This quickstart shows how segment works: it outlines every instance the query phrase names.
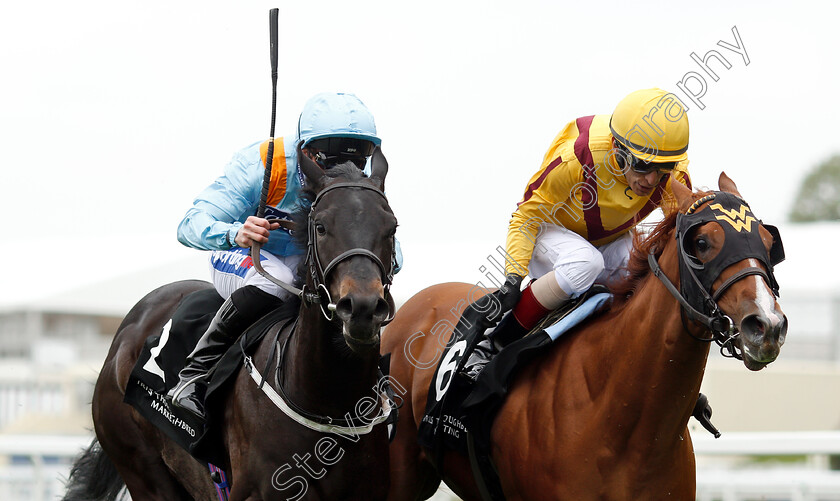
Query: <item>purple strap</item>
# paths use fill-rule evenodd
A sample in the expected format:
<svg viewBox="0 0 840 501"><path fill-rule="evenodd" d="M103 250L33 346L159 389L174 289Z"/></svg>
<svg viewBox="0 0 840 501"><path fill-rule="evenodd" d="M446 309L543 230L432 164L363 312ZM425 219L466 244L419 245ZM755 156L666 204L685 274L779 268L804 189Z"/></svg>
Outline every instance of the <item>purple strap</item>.
<svg viewBox="0 0 840 501"><path fill-rule="evenodd" d="M220 501L228 501L230 494L230 487L227 481L225 473L223 470L208 462L208 466L211 473L211 476L216 477L212 473L216 473L220 479L219 483L214 480L217 493L219 497Z"/></svg>

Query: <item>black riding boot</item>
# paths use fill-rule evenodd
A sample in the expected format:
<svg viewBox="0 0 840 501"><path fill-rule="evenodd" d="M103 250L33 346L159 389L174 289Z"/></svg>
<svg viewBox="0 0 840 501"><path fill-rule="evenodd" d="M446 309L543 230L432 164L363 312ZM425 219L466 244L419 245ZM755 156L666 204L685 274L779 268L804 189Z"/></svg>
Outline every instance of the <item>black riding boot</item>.
<svg viewBox="0 0 840 501"><path fill-rule="evenodd" d="M526 335L528 330L521 326L514 316L512 311L508 311L496 327L482 340L476 345L468 360L462 373L466 377L474 382L480 373L486 365L502 348Z"/></svg>
<svg viewBox="0 0 840 501"><path fill-rule="evenodd" d="M167 395L175 406L182 408L199 418L205 421L204 399L208 384L207 375L232 344L237 340L244 330L265 314L278 306L281 300L253 286L245 286L235 291L223 304L212 320L206 332L202 335L193 351L187 358L187 364L179 373L179 383L169 391Z"/></svg>

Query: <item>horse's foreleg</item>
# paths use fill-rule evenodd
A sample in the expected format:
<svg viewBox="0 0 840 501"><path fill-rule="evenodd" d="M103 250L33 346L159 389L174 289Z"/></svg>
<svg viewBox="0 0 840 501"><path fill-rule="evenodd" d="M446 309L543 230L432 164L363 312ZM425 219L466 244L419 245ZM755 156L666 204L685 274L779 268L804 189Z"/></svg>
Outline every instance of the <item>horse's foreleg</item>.
<svg viewBox="0 0 840 501"><path fill-rule="evenodd" d="M113 365L106 364L100 374L93 397L92 410L96 435L102 448L111 460L122 478L133 499L157 501L189 500L193 499L173 475L161 457L160 448L164 439L157 430L147 423L145 427L140 424L141 419L131 407L123 402L123 394L120 389Z"/></svg>
<svg viewBox="0 0 840 501"><path fill-rule="evenodd" d="M441 482L441 478L424 453L417 440L418 428L416 424L411 395L407 395L401 408L395 438L389 447L390 463L390 487L388 497L388 501L403 501L426 500L434 494ZM410 380L410 376L401 372L400 368L396 368L394 378L407 384Z"/></svg>
<svg viewBox="0 0 840 501"><path fill-rule="evenodd" d="M194 499L181 485L163 461L158 450L142 433L132 420L120 419L124 426L119 426L120 432L112 434L97 428L97 435L103 449L112 460L133 499L156 501L190 500ZM211 498L195 498L199 499L213 499Z"/></svg>
<svg viewBox="0 0 840 501"><path fill-rule="evenodd" d="M191 499L200 500L218 500L218 495L211 478L208 466L198 461L171 440L165 438L160 454L168 469L172 472L177 472L178 483L190 493Z"/></svg>
<svg viewBox="0 0 840 501"><path fill-rule="evenodd" d="M430 463L426 461L422 451L416 440L417 432L416 427L412 430L408 426L398 425L397 435L390 447L390 487L388 501L411 501L427 499L433 495L442 480ZM401 417L400 423L410 420L410 416Z"/></svg>

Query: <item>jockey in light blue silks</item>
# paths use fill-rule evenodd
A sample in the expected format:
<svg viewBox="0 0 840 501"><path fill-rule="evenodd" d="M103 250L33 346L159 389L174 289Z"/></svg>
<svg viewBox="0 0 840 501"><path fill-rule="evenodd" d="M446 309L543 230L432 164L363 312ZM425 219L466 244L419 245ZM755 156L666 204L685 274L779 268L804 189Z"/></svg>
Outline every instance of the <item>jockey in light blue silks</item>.
<svg viewBox="0 0 840 501"><path fill-rule="evenodd" d="M204 420L204 396L207 386L207 374L247 326L292 297L290 293L257 273L250 258L250 247L253 242L261 244L260 262L266 271L289 285L298 281L297 268L306 250L296 244L290 232L278 224L256 216L264 178L269 140L252 144L235 153L221 176L199 194L178 227L178 240L186 246L211 251L210 262L212 281L225 301L187 360L187 365L179 374L180 381L168 394L174 404ZM373 115L356 95L340 93L321 93L308 100L300 116L296 136L275 139L270 182L265 215L287 220L298 207L300 191L306 180L298 167L297 146L324 169L349 160L369 174L368 158L381 141L377 135ZM395 272L402 266L402 253L397 242Z"/></svg>

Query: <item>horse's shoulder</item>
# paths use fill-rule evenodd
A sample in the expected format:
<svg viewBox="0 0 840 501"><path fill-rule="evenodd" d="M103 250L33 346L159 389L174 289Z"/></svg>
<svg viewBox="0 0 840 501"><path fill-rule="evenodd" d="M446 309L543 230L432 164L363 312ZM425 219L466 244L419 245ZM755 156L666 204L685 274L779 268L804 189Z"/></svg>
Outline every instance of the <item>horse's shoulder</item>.
<svg viewBox="0 0 840 501"><path fill-rule="evenodd" d="M610 404L608 399L603 398L604 392L608 391L609 382L623 379L616 374L626 374L638 367L628 358L634 356L635 350L630 348L633 337L622 331L624 324L617 318L615 310L608 310L603 313L587 320L573 330L565 334L554 345L547 347L548 353L538 358L524 368L511 387L509 400L516 401L525 406L539 407L545 405L554 408L580 408ZM503 408L516 414L517 405Z"/></svg>
<svg viewBox="0 0 840 501"><path fill-rule="evenodd" d="M383 336L383 352L387 353L392 350L395 345L406 342L411 335L418 331L425 332L442 319L450 318L453 324L457 322L457 318L453 317L453 310L457 310L458 301L464 301L469 295L470 284L454 282L432 285L416 293L400 306L393 321L385 329Z"/></svg>

